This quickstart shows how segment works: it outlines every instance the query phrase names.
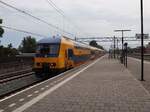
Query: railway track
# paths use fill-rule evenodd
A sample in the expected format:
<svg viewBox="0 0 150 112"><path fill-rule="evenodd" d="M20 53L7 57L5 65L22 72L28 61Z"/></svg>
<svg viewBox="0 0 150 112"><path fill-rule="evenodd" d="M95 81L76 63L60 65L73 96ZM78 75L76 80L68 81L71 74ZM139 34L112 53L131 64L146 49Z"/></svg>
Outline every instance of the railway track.
<svg viewBox="0 0 150 112"><path fill-rule="evenodd" d="M1 79L0 80L0 84L11 81L17 79L31 75L34 75L34 72L31 72L30 70L30 72L22 74L17 74L17 75L5 78L4 77L0 77ZM25 71L24 70L24 72L25 72Z"/></svg>
<svg viewBox="0 0 150 112"><path fill-rule="evenodd" d="M21 77L23 73L24 74L31 73L32 71L32 69L31 68L27 68L29 69L22 70L11 72L0 74L0 80L3 80L15 77L20 77L21 74Z"/></svg>
<svg viewBox="0 0 150 112"><path fill-rule="evenodd" d="M29 70L27 74L26 72L28 71L25 70L21 70L23 71L19 72L19 74L7 78L1 77L0 82L0 99L4 99L3 98L8 96L12 94L17 92L18 91L22 90L36 84L49 79L45 79L37 78L35 75L35 73ZM60 77L59 76L59 74L57 74L53 75L53 77L48 77L51 78L52 78L56 76ZM72 69L74 70L78 68L79 67ZM65 71L68 72L73 70L67 70L69 71ZM16 73L15 71L14 73ZM22 73L24 74L21 74Z"/></svg>
<svg viewBox="0 0 150 112"><path fill-rule="evenodd" d="M0 75L5 74L6 74L19 71L30 69L32 68L32 65L24 65L16 66L12 65L12 66L7 68L0 66Z"/></svg>
<svg viewBox="0 0 150 112"><path fill-rule="evenodd" d="M27 87L35 83L36 82L38 82L38 80L36 80L34 73L31 68L28 68L28 69L16 71L14 72L9 72L4 74L0 74L0 98L4 96L6 96L14 92L19 90L20 89ZM34 78L34 80L31 79Z"/></svg>
<svg viewBox="0 0 150 112"><path fill-rule="evenodd" d="M36 78L34 74L35 73L31 71L29 72L23 71L22 74L17 75L9 77L2 79L0 79L0 99L6 96L10 96L9 95L23 89L28 87L39 82L40 81L42 80Z"/></svg>

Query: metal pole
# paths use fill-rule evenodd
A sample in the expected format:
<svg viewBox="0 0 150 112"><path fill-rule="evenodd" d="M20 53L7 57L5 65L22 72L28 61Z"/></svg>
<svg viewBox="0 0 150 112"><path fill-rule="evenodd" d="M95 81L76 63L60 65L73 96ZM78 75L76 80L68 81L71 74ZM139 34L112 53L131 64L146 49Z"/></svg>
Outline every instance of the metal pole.
<svg viewBox="0 0 150 112"><path fill-rule="evenodd" d="M141 81L144 81L144 44L143 39L144 41L143 36L143 0L141 0Z"/></svg>
<svg viewBox="0 0 150 112"><path fill-rule="evenodd" d="M126 47L126 69L128 64L128 59L127 55L128 53L128 49Z"/></svg>
<svg viewBox="0 0 150 112"><path fill-rule="evenodd" d="M123 51L124 40L123 38L124 34L123 36L123 30L122 33L122 53Z"/></svg>
<svg viewBox="0 0 150 112"><path fill-rule="evenodd" d="M125 58L126 64L126 69L127 67L127 63L128 59L127 61L127 55L128 51L127 44L126 45L126 60Z"/></svg>
<svg viewBox="0 0 150 112"><path fill-rule="evenodd" d="M124 45L124 31L122 29L122 57L123 63L125 66L125 58Z"/></svg>
<svg viewBox="0 0 150 112"><path fill-rule="evenodd" d="M117 59L119 57L119 53L118 42L119 40L117 38Z"/></svg>
<svg viewBox="0 0 150 112"><path fill-rule="evenodd" d="M114 38L114 58L116 58L116 50L115 52L116 48L116 46L115 43L116 45L115 39L115 35Z"/></svg>
<svg viewBox="0 0 150 112"><path fill-rule="evenodd" d="M124 63L127 69L127 47L128 43L125 43L124 46L124 56L125 54L124 58L125 60L124 59L125 62Z"/></svg>

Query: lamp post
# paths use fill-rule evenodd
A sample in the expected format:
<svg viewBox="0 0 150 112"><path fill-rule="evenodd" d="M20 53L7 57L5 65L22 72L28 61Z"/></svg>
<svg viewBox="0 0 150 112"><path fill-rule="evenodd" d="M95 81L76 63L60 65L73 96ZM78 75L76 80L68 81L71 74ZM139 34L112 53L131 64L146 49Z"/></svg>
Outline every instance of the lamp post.
<svg viewBox="0 0 150 112"><path fill-rule="evenodd" d="M139 0L141 1L141 81L144 81L144 41L143 36L144 32L143 23L143 0Z"/></svg>
<svg viewBox="0 0 150 112"><path fill-rule="evenodd" d="M124 32L130 31L132 30L114 30L114 32L122 32L122 50L121 57L123 61L121 62L125 64L124 59L124 57L125 59L123 50L124 48Z"/></svg>

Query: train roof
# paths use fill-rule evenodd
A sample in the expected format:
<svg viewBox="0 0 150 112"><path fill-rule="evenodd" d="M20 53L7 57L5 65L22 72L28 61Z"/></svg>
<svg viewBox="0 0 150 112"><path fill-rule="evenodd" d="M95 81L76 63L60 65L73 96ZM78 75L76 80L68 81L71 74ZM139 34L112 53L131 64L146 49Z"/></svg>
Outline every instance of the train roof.
<svg viewBox="0 0 150 112"><path fill-rule="evenodd" d="M79 47L83 47L95 50L103 51L104 50L100 49L97 48L84 43L75 41L74 40L69 38L65 36L56 35L58 36L54 36L47 38L42 39L37 42L37 44L46 44L57 43L61 43L62 38L72 41L72 43L74 43L77 48L79 45ZM70 42L69 44L71 44ZM67 42L67 41L66 40L66 42Z"/></svg>
<svg viewBox="0 0 150 112"><path fill-rule="evenodd" d="M56 35L58 36L53 36L48 38L44 38L38 41L37 44L45 44L56 43L60 43L61 41L61 36L60 36Z"/></svg>

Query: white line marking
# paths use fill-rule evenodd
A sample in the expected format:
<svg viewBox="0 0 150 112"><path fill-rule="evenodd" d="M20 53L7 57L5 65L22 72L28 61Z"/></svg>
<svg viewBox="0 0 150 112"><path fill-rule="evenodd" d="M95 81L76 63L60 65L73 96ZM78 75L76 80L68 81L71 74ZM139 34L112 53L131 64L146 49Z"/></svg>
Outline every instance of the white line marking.
<svg viewBox="0 0 150 112"><path fill-rule="evenodd" d="M34 91L34 93L39 93L39 91Z"/></svg>
<svg viewBox="0 0 150 112"><path fill-rule="evenodd" d="M81 66L73 68L74 69L69 70L58 75L49 79L42 82L36 84L30 87L16 93L4 98L0 100L0 102L4 101L12 97L22 93L35 87L48 82L58 77L60 77L64 75L65 74L70 73L68 72L73 71L82 66L81 64Z"/></svg>
<svg viewBox="0 0 150 112"><path fill-rule="evenodd" d="M24 98L22 98L18 100L21 102L24 101Z"/></svg>
<svg viewBox="0 0 150 112"><path fill-rule="evenodd" d="M33 95L31 94L26 97L31 97Z"/></svg>
<svg viewBox="0 0 150 112"><path fill-rule="evenodd" d="M11 107L10 108L16 105L16 103L13 103L11 104L7 107Z"/></svg>
<svg viewBox="0 0 150 112"><path fill-rule="evenodd" d="M46 96L54 91L66 83L74 78L87 69L92 66L96 63L101 59L103 58L101 56L101 58L95 61L91 64L87 66L73 75L63 81L59 83L53 87L49 89L43 93L31 100L20 107L13 111L11 112L22 112L33 105L34 104L42 99Z"/></svg>
<svg viewBox="0 0 150 112"><path fill-rule="evenodd" d="M1 109L0 108L0 112L3 112L5 110Z"/></svg>
<svg viewBox="0 0 150 112"><path fill-rule="evenodd" d="M46 88L41 88L41 90L44 90Z"/></svg>

